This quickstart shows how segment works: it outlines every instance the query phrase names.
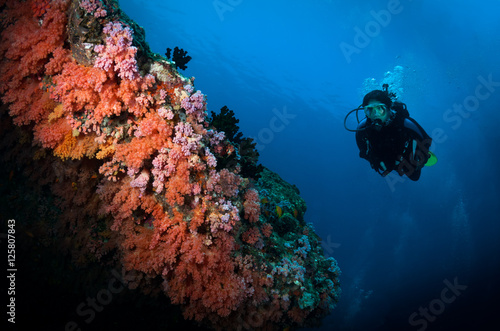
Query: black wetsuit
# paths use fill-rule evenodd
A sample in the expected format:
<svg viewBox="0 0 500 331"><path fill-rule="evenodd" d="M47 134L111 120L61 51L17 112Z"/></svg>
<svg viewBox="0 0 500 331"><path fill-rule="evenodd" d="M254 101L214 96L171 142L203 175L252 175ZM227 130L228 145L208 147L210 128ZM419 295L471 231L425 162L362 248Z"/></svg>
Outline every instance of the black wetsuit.
<svg viewBox="0 0 500 331"><path fill-rule="evenodd" d="M377 130L370 119L364 119L358 126L358 130L356 133L356 140L360 153L360 157L369 161L373 169L384 176L395 169L401 175L407 175L410 179L415 181L419 179L421 170L429 158L429 150L432 140L422 127L413 119L409 117L404 117L398 112L393 120L387 125Z"/></svg>

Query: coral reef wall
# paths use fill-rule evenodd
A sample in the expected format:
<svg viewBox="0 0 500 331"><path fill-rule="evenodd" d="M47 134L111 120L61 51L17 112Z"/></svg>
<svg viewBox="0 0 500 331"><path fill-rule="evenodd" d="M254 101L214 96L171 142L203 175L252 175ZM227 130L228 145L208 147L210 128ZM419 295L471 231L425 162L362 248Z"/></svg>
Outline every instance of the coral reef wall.
<svg viewBox="0 0 500 331"><path fill-rule="evenodd" d="M39 224L40 236L50 237L72 260L75 265L100 264L103 268L120 267L129 287L153 295L162 294L181 307L184 317L216 329L276 329L318 324L331 310L339 299L339 269L334 259L324 257L319 238L304 220L305 204L297 189L266 168L253 167L258 173L242 172L249 144L231 140L208 120L205 96L194 87L193 79L182 76L172 61L151 52L144 40L144 32L121 11L116 0L30 0L24 1L0 0L1 19L0 80L3 158L21 168L37 184L49 188L56 197L55 203L59 212L56 221Z"/></svg>

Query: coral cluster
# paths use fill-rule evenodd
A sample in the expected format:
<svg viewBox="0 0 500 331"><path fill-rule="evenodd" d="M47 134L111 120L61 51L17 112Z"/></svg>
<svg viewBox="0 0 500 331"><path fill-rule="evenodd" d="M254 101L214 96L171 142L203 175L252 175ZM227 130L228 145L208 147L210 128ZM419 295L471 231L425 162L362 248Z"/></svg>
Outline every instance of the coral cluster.
<svg viewBox="0 0 500 331"><path fill-rule="evenodd" d="M171 48L167 48L165 55L168 59L172 59L172 60L179 69L183 70L187 69L186 63L187 64L192 58L186 54L188 53L182 49L181 49L176 46L174 49L173 55L171 57L171 53L172 49Z"/></svg>
<svg viewBox="0 0 500 331"><path fill-rule="evenodd" d="M0 93L14 124L22 127L24 136L31 140L35 150L31 160L43 174L33 176L56 194L61 214L58 222L50 225L50 234L58 237L62 249L71 254L75 264L97 263L121 266L124 274L136 276L127 278L129 287L155 294L164 292L173 303L181 306L185 317L219 329L233 329L236 325L248 329L280 328L313 324L329 313L339 299L339 272L336 261L323 256L319 239L304 220L305 206L296 189L262 166L256 166L256 153L250 140L244 139L233 130L229 137L208 118L205 96L194 87L193 80L179 74L174 63L151 52L142 41L143 31L123 14L114 0L75 0L29 1L0 0L2 35L0 71Z"/></svg>

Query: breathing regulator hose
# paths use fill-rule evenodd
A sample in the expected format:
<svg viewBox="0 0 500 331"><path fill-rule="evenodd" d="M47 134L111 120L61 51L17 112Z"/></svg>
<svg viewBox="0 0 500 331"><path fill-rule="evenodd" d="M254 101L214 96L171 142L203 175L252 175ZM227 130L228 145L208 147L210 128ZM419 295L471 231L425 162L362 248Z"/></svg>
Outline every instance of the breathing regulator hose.
<svg viewBox="0 0 500 331"><path fill-rule="evenodd" d="M359 113L358 115L359 110L363 109L363 108L360 104L360 106L348 112L344 120L344 127L347 131L352 132L356 132L364 130L366 128L358 129L350 129L347 127L347 123L346 123L349 116L354 112L356 112L356 119L359 126L360 121L359 118Z"/></svg>

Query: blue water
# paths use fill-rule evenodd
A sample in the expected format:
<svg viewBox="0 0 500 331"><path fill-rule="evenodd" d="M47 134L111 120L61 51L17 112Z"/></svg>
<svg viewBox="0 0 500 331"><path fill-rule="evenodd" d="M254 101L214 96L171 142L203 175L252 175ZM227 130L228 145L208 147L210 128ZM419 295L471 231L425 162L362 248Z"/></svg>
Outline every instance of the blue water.
<svg viewBox="0 0 500 331"><path fill-rule="evenodd" d="M338 306L324 322L321 330L488 330L485 323L497 320L492 316L499 311L500 241L499 147L500 137L500 38L499 1L456 1L390 0L368 1L308 0L232 0L206 1L120 0L123 10L146 30L146 37L153 51L164 55L166 47L180 46L193 58L183 74L196 77L195 86L208 96L208 110L218 111L224 104L235 111L243 133L257 140L262 163L298 187L308 206L306 220L312 223L323 239L325 253L336 258L342 270L342 297ZM385 77L399 92L400 100L406 103L411 114L434 139L433 150L440 161L434 166L425 168L419 181L399 180L399 176L383 178L373 171L367 162L359 158L353 134L344 130L343 121L347 112L360 104L369 79L380 87Z"/></svg>

